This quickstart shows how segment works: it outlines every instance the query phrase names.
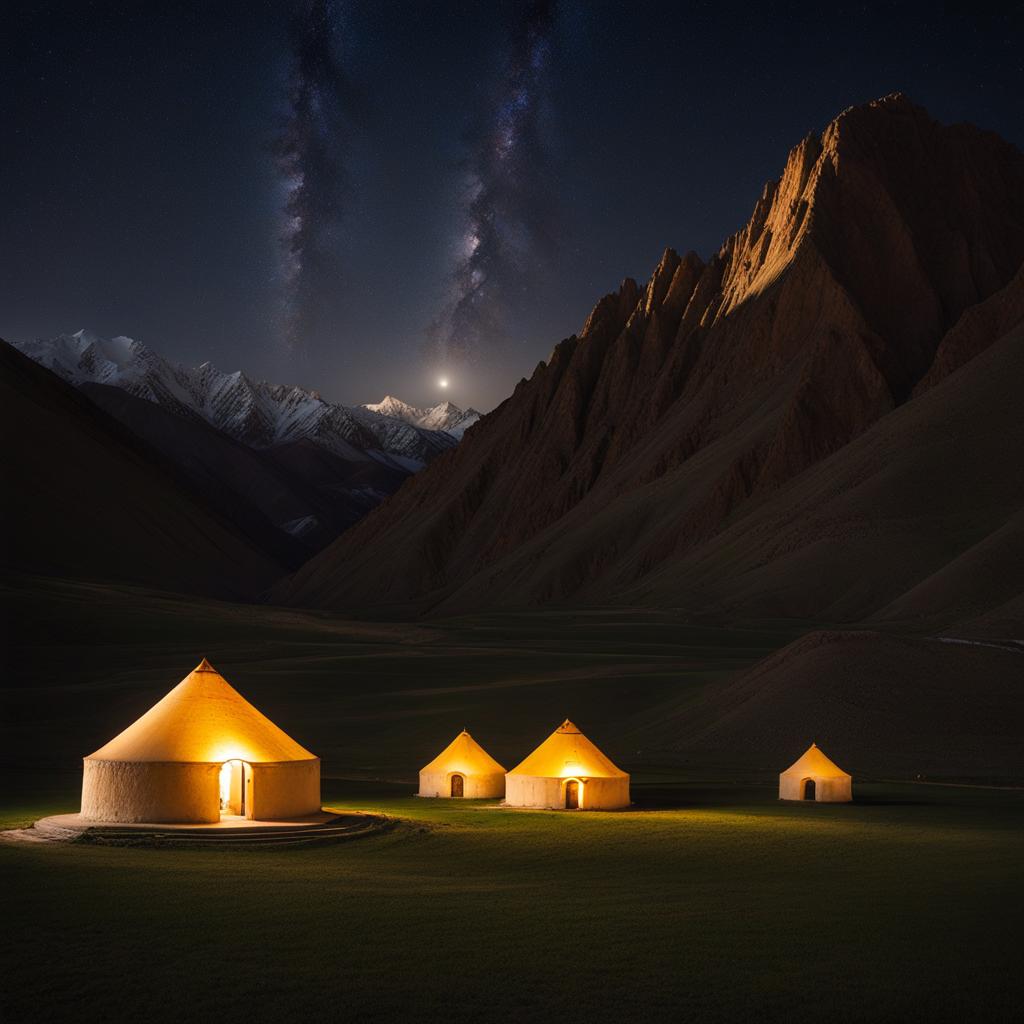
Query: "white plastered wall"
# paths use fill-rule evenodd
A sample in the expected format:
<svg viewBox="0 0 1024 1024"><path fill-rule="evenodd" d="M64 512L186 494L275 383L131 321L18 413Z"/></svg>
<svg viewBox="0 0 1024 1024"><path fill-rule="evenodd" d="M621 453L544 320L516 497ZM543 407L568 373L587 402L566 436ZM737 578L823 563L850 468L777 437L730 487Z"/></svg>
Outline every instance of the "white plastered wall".
<svg viewBox="0 0 1024 1024"><path fill-rule="evenodd" d="M565 809L565 784L570 779L563 778L528 776L510 773L506 777L506 805L513 806L558 809ZM580 783L580 810L618 809L628 807L630 803L629 775L620 777L577 779Z"/></svg>
<svg viewBox="0 0 1024 1024"><path fill-rule="evenodd" d="M505 773L473 773L448 771L450 772L419 772L419 797L451 797L451 779L454 774L462 775L464 780L464 799L481 799L501 797L505 792Z"/></svg>
<svg viewBox="0 0 1024 1024"><path fill-rule="evenodd" d="M107 761L86 758L84 763L81 817L90 821L208 824L220 821L220 764ZM252 765L252 807L249 816L257 820L277 820L314 814L320 810L320 761L314 758L309 760Z"/></svg>
<svg viewBox="0 0 1024 1024"><path fill-rule="evenodd" d="M813 774L781 773L780 777L779 798L785 800L802 800L803 784L806 779L812 779L815 783L815 802L852 802L852 781L850 777L837 777L823 778Z"/></svg>
<svg viewBox="0 0 1024 1024"><path fill-rule="evenodd" d="M87 820L116 822L211 823L220 819L219 764L108 761L85 758L84 762L81 816Z"/></svg>
<svg viewBox="0 0 1024 1024"><path fill-rule="evenodd" d="M253 778L252 817L257 820L277 820L304 816L316 813L321 809L320 796L320 762L317 757L310 760L284 762L273 764L252 764Z"/></svg>

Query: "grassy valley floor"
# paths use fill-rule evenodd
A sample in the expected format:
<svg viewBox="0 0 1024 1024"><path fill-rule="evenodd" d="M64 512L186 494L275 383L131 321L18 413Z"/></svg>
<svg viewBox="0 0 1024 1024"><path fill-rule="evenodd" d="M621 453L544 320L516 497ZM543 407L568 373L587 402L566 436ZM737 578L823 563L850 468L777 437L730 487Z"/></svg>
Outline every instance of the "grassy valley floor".
<svg viewBox="0 0 1024 1024"><path fill-rule="evenodd" d="M0 846L2 1005L4 1020L193 1020L620 1021L624 1020L947 1021L1016 1019L1024 992L1018 956L1024 932L1024 793L948 787L861 785L855 806L779 805L772 789L667 776L638 779L635 810L616 814L510 811L485 802L420 801L406 787L326 782L324 799L332 807L376 810L402 819L395 831L339 845L280 850L167 850L70 845ZM7 797L0 815L7 826L77 804L72 780L42 780L39 796Z"/></svg>
<svg viewBox="0 0 1024 1024"><path fill-rule="evenodd" d="M666 762L646 743L664 706L687 721L719 684L816 625L801 622L720 628L665 611L554 612L431 623L359 623L307 612L199 601L135 589L16 579L2 593L10 638L0 717L0 827L78 808L81 759L137 718L206 655L247 698L323 759L325 805L391 814L399 823L388 833L340 844L290 849L167 849L0 843L0 1019L7 1021L461 1021L949 1021L1018 1019L1024 995L1019 953L1024 937L1024 791L867 782L854 763L857 803L834 807L778 804L772 779L781 767L742 750L722 751L722 764ZM414 800L416 772L465 725L509 768L568 716L633 774L634 810L607 814L515 811L484 803Z"/></svg>
<svg viewBox="0 0 1024 1024"><path fill-rule="evenodd" d="M240 692L299 742L320 756L328 773L408 782L465 726L507 768L518 762L568 716L614 758L636 762L657 760L632 720L667 701L690 695L698 701L706 687L752 664L808 629L804 623L728 628L692 622L674 612L619 610L498 615L425 623L358 622L323 613L201 600L131 588L25 578L0 589L0 615L10 630L9 662L0 694L0 765L77 769L81 760L139 717L206 656Z"/></svg>

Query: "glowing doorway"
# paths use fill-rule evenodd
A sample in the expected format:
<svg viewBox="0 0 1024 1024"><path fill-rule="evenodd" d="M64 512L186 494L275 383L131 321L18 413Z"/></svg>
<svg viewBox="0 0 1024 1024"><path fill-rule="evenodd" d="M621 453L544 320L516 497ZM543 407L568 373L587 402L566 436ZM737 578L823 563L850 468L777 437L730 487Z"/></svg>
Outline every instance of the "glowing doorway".
<svg viewBox="0 0 1024 1024"><path fill-rule="evenodd" d="M220 799L220 818L233 817L252 818L252 770L250 765L238 759L225 761L220 770L219 777Z"/></svg>
<svg viewBox="0 0 1024 1024"><path fill-rule="evenodd" d="M572 779L566 782L565 789L565 809L579 809L580 783L576 780Z"/></svg>

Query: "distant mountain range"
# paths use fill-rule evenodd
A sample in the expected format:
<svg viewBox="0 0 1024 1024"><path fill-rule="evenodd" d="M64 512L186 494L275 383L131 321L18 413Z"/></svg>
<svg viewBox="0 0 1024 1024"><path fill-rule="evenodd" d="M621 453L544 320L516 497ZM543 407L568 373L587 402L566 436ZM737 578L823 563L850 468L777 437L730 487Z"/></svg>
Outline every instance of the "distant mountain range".
<svg viewBox="0 0 1024 1024"><path fill-rule="evenodd" d="M368 457L397 470L417 471L435 456L455 444L455 435L444 433L444 427L425 426L400 413L407 410L423 418L432 414L437 422L456 422L474 412L463 413L449 403L423 413L395 399L384 399L393 403L396 415L373 406L348 407L324 400L318 392L291 385L279 385L253 380L240 371L225 374L208 362L193 368L168 361L141 342L122 336L106 340L85 329L72 334L17 344L21 351L74 385L99 384L117 387L187 418L199 418L249 447L264 448L306 440L348 460Z"/></svg>
<svg viewBox="0 0 1024 1024"><path fill-rule="evenodd" d="M0 551L4 568L32 575L106 582L131 582L169 592L206 595L237 600L252 599L283 574L289 563L288 538L242 499L235 505L222 499L222 492L199 485L179 464L124 426L73 386L0 341L0 426L5 441L0 452L0 471L5 499L0 505ZM248 449L200 423L205 433L247 453ZM150 405L159 414L187 423ZM123 396L144 406L150 404Z"/></svg>
<svg viewBox="0 0 1024 1024"><path fill-rule="evenodd" d="M142 343L127 337L102 338L87 330L17 345L24 354L70 383L175 465L179 473L230 519L262 539L263 550L288 568L296 567L355 522L431 460L456 445L463 432L480 414L447 403L422 411L390 397L383 402L394 414L327 402L316 391L252 380L241 372L223 373L208 363L193 368L170 362Z"/></svg>
<svg viewBox="0 0 1024 1024"><path fill-rule="evenodd" d="M466 429L478 420L481 414L472 408L463 410L449 401L427 409L414 407L392 396L388 395L379 403L365 405L360 407L374 413L402 421L421 428L433 431L443 431L461 439Z"/></svg>
<svg viewBox="0 0 1024 1024"><path fill-rule="evenodd" d="M483 608L610 604L667 606L731 621L760 617L839 622L879 617L917 623L968 622L975 633L1011 628L1024 614L1024 439L1019 397L1024 324L1024 154L998 137L969 125L942 126L901 94L847 110L792 149L780 178L766 185L747 223L708 259L667 250L645 287L630 279L598 302L579 335L566 340L452 451L446 453L275 591L277 601L366 612L451 614Z"/></svg>

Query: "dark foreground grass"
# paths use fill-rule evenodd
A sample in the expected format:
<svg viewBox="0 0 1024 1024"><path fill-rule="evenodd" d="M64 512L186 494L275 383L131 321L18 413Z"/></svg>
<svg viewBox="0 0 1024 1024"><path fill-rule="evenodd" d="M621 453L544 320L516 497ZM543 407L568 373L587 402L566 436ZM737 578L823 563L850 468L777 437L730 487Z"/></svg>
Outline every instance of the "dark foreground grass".
<svg viewBox="0 0 1024 1024"><path fill-rule="evenodd" d="M0 847L2 1004L3 1020L288 1021L292 1020L585 1021L667 1020L912 1021L1015 1020L1024 998L1019 955L1024 934L1024 794L948 788L861 786L861 803L846 807L779 805L770 790L663 778L637 781L638 810L604 815L512 811L477 802L417 801L400 788L328 782L328 803L393 813L404 823L390 834L340 845L279 851L118 849L83 846ZM40 810L74 809L73 789L60 801L52 788L38 795ZM9 824L23 819L33 801L10 799L0 813Z"/></svg>
<svg viewBox="0 0 1024 1024"><path fill-rule="evenodd" d="M0 623L9 626L10 645L0 653L0 767L80 768L81 757L99 748L158 701L205 656L256 706L320 758L328 770L364 777L409 780L466 726L502 764L514 765L569 715L613 757L625 762L660 763L633 722L636 716L688 694L698 701L705 687L750 665L809 628L805 623L730 629L694 624L671 612L615 610L488 616L426 624L357 622L322 613L206 601L124 587L33 579L0 584Z"/></svg>
<svg viewBox="0 0 1024 1024"><path fill-rule="evenodd" d="M1017 1021L1024 998L1020 951L1024 934L1024 794L953 788L858 786L859 804L849 807L779 806L767 781L780 766L755 765L739 751L722 753L736 775L706 765L703 776L654 773L659 751L647 749L643 725L664 701L692 698L789 641L811 623L720 629L658 611L553 612L422 624L350 622L314 613L201 602L124 588L23 580L0 589L0 611L12 634L0 704L0 825L23 825L42 815L77 809L81 758L129 724L206 654L248 698L323 759L328 804L382 811L403 819L395 831L346 844L290 850L199 850L0 845L0 1021L515 1021ZM632 771L638 810L616 814L517 812L479 804L409 800L415 772L465 724L508 766L517 762L567 715Z"/></svg>

